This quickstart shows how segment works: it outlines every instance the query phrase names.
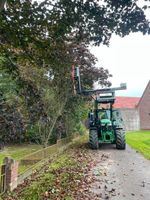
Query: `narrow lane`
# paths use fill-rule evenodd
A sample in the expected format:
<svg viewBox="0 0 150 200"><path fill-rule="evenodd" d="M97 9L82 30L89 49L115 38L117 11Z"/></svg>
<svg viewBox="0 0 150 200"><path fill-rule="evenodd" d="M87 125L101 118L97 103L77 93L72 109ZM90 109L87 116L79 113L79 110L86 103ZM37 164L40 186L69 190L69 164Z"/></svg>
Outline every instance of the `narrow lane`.
<svg viewBox="0 0 150 200"><path fill-rule="evenodd" d="M124 200L150 200L150 161L145 159L141 154L132 149L128 145L125 151L120 151L116 149L114 145L105 145L94 154L97 156L97 161L98 161L97 165L93 168L93 172L96 180L91 187L91 191L95 194L97 194L98 199Z"/></svg>

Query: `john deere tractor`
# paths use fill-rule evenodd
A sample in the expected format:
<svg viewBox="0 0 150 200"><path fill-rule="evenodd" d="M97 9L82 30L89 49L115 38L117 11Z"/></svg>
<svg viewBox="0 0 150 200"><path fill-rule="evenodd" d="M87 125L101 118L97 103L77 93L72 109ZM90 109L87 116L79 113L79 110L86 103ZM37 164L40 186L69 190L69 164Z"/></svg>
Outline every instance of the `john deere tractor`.
<svg viewBox="0 0 150 200"><path fill-rule="evenodd" d="M113 108L113 105L115 101L115 91L118 90L122 90L126 89L126 84L121 84L120 87L112 88L106 88L94 90L82 90L80 82L80 75L79 68L77 67L73 69L73 74L75 89L76 93L82 95L88 96L92 96L94 100L94 109L90 111L88 115L89 121L89 143L91 148L93 149L97 149L104 143L109 143L116 144L116 148L124 150L126 146L125 137L125 131L122 118L119 110Z"/></svg>
<svg viewBox="0 0 150 200"><path fill-rule="evenodd" d="M94 110L89 113L89 143L91 148L94 149L98 149L99 146L104 143L111 143L116 144L116 148L119 149L125 149L126 144L125 141L125 132L123 124L123 121L120 113L118 109L113 109L113 105L115 100L114 94L114 90L118 89L122 89L122 87L120 88L114 88L110 89L111 96L110 94L109 96L103 95L102 96L98 95L95 99L95 106ZM103 92L105 91L106 92L104 89Z"/></svg>

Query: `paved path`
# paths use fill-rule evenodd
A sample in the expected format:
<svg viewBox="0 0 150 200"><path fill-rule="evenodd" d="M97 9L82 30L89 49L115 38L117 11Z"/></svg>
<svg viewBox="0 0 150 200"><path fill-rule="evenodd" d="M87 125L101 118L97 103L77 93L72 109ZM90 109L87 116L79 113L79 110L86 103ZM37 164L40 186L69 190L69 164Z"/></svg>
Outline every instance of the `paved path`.
<svg viewBox="0 0 150 200"><path fill-rule="evenodd" d="M122 151L116 150L115 146L111 145L105 145L99 150L94 152L94 156L97 156L98 164L94 167L93 171L96 181L92 184L91 191L97 194L98 199L124 200L150 200L150 161L146 160L141 154L132 149L128 145L125 151L121 150Z"/></svg>

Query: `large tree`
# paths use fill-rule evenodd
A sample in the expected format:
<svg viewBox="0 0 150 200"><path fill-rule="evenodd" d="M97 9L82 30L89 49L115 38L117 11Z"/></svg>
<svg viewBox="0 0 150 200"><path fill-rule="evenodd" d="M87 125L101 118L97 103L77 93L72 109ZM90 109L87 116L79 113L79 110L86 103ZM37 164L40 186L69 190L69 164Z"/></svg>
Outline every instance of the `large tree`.
<svg viewBox="0 0 150 200"><path fill-rule="evenodd" d="M0 51L4 56L8 57L10 61L15 62L19 65L23 63L26 66L32 64L41 68L45 62L48 67L47 70L49 74L49 70L54 73L56 78L60 69L60 64L63 66L71 65L76 60L76 54L77 50L81 54L86 52L81 50L81 46L87 47L90 44L99 45L102 43L108 45L112 34L115 33L123 37L131 32L135 32L139 31L144 34L149 33L149 22L146 18L143 9L137 6L137 1L133 0L117 0L119 1L109 0L102 1L96 0L57 0L59 1L46 0L39 4L36 2L33 3L29 0L9 0L7 9L1 12L0 19ZM83 55L79 55L77 56L83 60ZM16 69L15 64L12 68ZM97 79L92 76L94 81ZM72 52L72 56L70 56L70 52Z"/></svg>
<svg viewBox="0 0 150 200"><path fill-rule="evenodd" d="M108 79L110 75L108 71L103 68L95 69L96 58L88 51L88 44L98 45L102 44L109 45L110 38L113 33L120 35L122 37L130 33L139 31L144 34L149 33L149 22L146 18L143 9L137 6L137 1L129 0L107 0L103 1L93 0L57 0L59 1L46 0L41 3L33 2L29 0L7 0L7 9L3 9L5 4L1 0L0 9L0 55L5 61L1 63L2 71L2 77L6 77L10 74L12 78L12 83L17 84L16 98L18 102L14 105L18 107L13 111L7 104L8 95L5 94L5 90L2 91L3 101L3 109L7 108L11 111L7 111L10 115L17 116L21 113L22 118L30 127L30 133L33 126L38 127L39 133L38 137L47 145L50 137L54 129L58 131L60 126L62 129L71 130L75 127L75 123L79 123L81 112L81 100L72 96L71 71L71 64L79 65L81 69L84 87L92 87L94 81L98 81L102 85L110 85ZM7 115L2 115L3 120L8 119ZM13 125L13 127L22 127ZM41 132L45 133L40 136Z"/></svg>

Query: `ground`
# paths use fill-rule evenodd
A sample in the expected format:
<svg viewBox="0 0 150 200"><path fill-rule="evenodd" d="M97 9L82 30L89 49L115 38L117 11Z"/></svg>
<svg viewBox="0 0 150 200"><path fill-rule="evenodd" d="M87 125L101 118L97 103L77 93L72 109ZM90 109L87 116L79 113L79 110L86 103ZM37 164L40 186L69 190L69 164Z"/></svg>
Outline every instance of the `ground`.
<svg viewBox="0 0 150 200"><path fill-rule="evenodd" d="M136 150L131 149L127 144L127 150L117 150L114 145L104 145L98 150L90 150L87 144L88 137L84 137L77 141L64 153L57 159L52 162L51 161L35 174L16 190L12 193L5 195L2 199L9 200L78 200L102 200L106 199L113 200L149 200L150 192L150 161L148 160Z"/></svg>
<svg viewBox="0 0 150 200"><path fill-rule="evenodd" d="M149 200L150 192L150 161L145 159L143 156L128 146L125 151L117 151L113 145L104 145L101 150L95 151L95 155L98 161L96 166L92 170L96 179L91 186L91 191L99 197L98 199L125 200Z"/></svg>

